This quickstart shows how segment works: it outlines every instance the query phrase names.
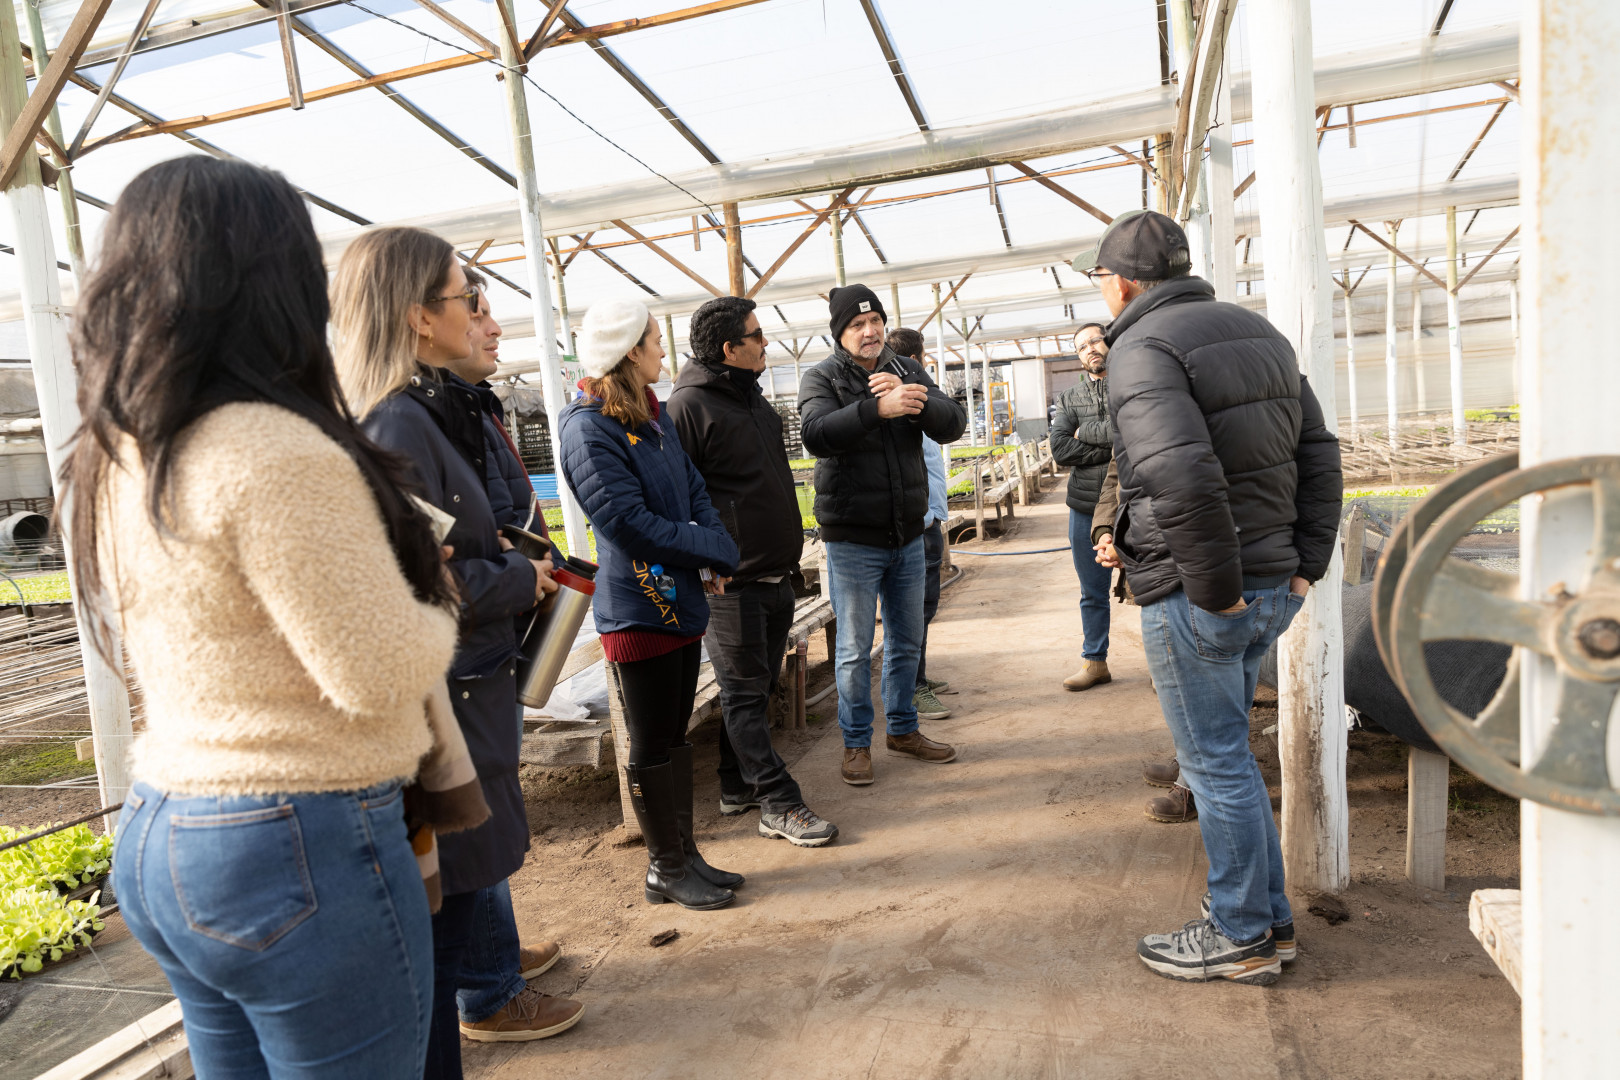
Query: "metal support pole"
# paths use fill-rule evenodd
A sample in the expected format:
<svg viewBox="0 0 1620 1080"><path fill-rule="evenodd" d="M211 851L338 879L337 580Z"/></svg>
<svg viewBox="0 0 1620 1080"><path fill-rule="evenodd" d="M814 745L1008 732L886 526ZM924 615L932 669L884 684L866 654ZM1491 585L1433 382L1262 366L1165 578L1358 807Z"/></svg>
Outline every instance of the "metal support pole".
<svg viewBox="0 0 1620 1080"><path fill-rule="evenodd" d="M1359 407L1357 377L1355 362L1355 338L1353 300L1353 294L1346 289L1343 293L1344 298L1346 351L1347 355L1347 383L1349 403L1351 434L1351 442L1355 442L1359 420Z"/></svg>
<svg viewBox="0 0 1620 1080"><path fill-rule="evenodd" d="M69 345L56 258L38 158L27 148L5 198L13 219L13 242L20 281L26 335L54 492L60 497L60 481L68 442L80 422L76 399L76 378ZM84 671L100 799L105 807L123 800L131 782L130 745L133 738L127 689L121 668L108 664L91 644L96 607L104 600L100 583L72 580L72 559L69 551L70 585ZM0 14L0 129L9 129L22 110L28 96L15 11L9 8ZM112 656L121 656L121 643L115 631L110 640Z"/></svg>
<svg viewBox="0 0 1620 1080"><path fill-rule="evenodd" d="M975 407L973 379L973 365L971 355L971 346L964 336L963 347L963 363L964 385L966 397L967 429L970 446L975 447L979 446L978 436L974 421ZM940 331L941 351L943 355L943 327Z"/></svg>
<svg viewBox="0 0 1620 1080"><path fill-rule="evenodd" d="M559 480L557 488L563 514L565 531L572 554L588 557L589 546L584 515L561 474L562 454L558 419L567 401L557 349L550 281L545 259L546 243L541 221L540 200L524 79L520 69L527 64L509 34L498 34L504 71L503 84L514 149L514 168L518 181L518 204L531 291L535 330L540 340L540 370L554 464ZM510 16L513 0L500 0Z"/></svg>
<svg viewBox="0 0 1620 1080"><path fill-rule="evenodd" d="M1451 407L1454 445L1464 445L1468 442L1462 375L1462 346L1460 332L1458 285L1458 249L1455 207L1448 207L1446 212L1447 224L1447 265L1446 269L1448 340L1451 390Z"/></svg>
<svg viewBox="0 0 1620 1080"><path fill-rule="evenodd" d="M843 287L846 283L841 219L842 211L836 211L827 218L830 224L834 260L835 286Z"/></svg>
<svg viewBox="0 0 1620 1080"><path fill-rule="evenodd" d="M76 284L82 286L85 275L85 257L78 204L69 164L64 162L57 179L57 189L62 209L69 261ZM30 37L36 72L42 72L50 59L38 6L39 0L25 0L24 7L29 26ZM57 106L53 105L46 120L46 129L60 148L66 146Z"/></svg>
<svg viewBox="0 0 1620 1080"><path fill-rule="evenodd" d="M898 283L891 281L891 305L892 309L889 315L889 325L895 327L903 326Z"/></svg>
<svg viewBox="0 0 1620 1080"><path fill-rule="evenodd" d="M1258 198L1266 276L1266 315L1290 341L1320 403L1330 430L1338 429L1330 279L1324 236L1320 170L1313 113L1315 104L1310 0L1250 0L1248 11L1257 174L1274 179L1260 185ZM1288 884L1294 891L1338 891L1348 884L1347 726L1345 722L1341 605L1342 561L1336 544L1326 575L1310 589L1304 606L1279 644L1279 754L1282 765L1282 851Z"/></svg>
<svg viewBox="0 0 1620 1080"><path fill-rule="evenodd" d="M1388 255L1385 342L1386 380L1386 406L1389 444L1392 452L1398 448L1398 349L1396 316L1398 263L1396 254L1392 250ZM1395 244L1399 222L1388 224L1391 245Z"/></svg>
<svg viewBox="0 0 1620 1080"><path fill-rule="evenodd" d="M993 447L999 443L994 418L994 399L991 383L990 352L987 344L981 344L983 383L983 395L986 423L986 445Z"/></svg>
<svg viewBox="0 0 1620 1080"><path fill-rule="evenodd" d="M672 383L678 375L678 362L673 331L672 316L666 312L664 319L666 357Z"/></svg>
<svg viewBox="0 0 1620 1080"><path fill-rule="evenodd" d="M553 238L549 242L552 258L552 267L557 293L557 310L560 318L564 359L571 361L577 356L574 334L572 329L565 283L566 271L561 258L557 241Z"/></svg>
<svg viewBox="0 0 1620 1080"><path fill-rule="evenodd" d="M726 233L726 245L728 272L728 287L732 296L741 297L746 291L743 274L744 265L741 245L740 218L737 202L727 202L722 204Z"/></svg>
<svg viewBox="0 0 1620 1080"><path fill-rule="evenodd" d="M1518 406L1521 400L1521 359L1519 303L1519 280L1514 280L1511 284L1509 296L1510 333L1512 338L1513 358L1513 405Z"/></svg>
<svg viewBox="0 0 1620 1080"><path fill-rule="evenodd" d="M1234 198L1231 95L1227 64L1223 52L1223 68L1216 92L1214 119L1219 122L1209 132L1209 162L1204 174L1207 180L1207 204L1211 215L1210 244L1212 259L1212 282L1219 300L1233 302L1237 300L1235 205Z"/></svg>
<svg viewBox="0 0 1620 1080"><path fill-rule="evenodd" d="M1601 317L1620 282L1611 254L1620 243L1620 218L1604 210L1613 204L1617 151L1612 141L1591 136L1620 126L1620 7L1611 0L1528 0L1522 6L1521 159L1525 365L1521 466L1581 455L1620 454L1620 429L1612 414L1620 395L1620 346ZM1528 1080L1612 1077L1620 1057L1620 983L1606 976L1620 961L1620 939L1613 920L1620 903L1620 818L1591 816L1524 801L1521 805L1522 985L1523 1076ZM1524 528L1520 597L1545 599L1583 578L1593 554L1593 498L1577 487L1520 500ZM1521 744L1525 763L1536 760L1555 721L1557 675L1553 660L1522 650ZM1608 761L1615 761L1612 727Z"/></svg>
<svg viewBox="0 0 1620 1080"><path fill-rule="evenodd" d="M1425 370L1421 344L1422 330L1421 277L1414 272L1412 292L1412 311L1411 334L1417 408L1420 415L1428 412L1428 402Z"/></svg>

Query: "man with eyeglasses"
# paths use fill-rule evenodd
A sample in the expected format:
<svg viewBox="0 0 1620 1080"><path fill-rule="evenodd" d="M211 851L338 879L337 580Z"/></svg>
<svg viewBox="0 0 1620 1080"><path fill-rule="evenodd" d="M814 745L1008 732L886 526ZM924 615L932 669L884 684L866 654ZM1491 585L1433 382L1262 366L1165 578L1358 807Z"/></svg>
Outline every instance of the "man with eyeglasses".
<svg viewBox="0 0 1620 1080"><path fill-rule="evenodd" d="M1187 237L1170 217L1143 210L1114 219L1097 248L1072 263L1098 284L1113 318L1106 332L1115 371L1109 388L1120 496L1112 543L1139 605L1146 660L1177 749L1183 782L1194 794L1210 873L1200 916L1172 933L1147 935L1137 945L1138 957L1157 974L1184 981L1230 980L1255 985L1271 985L1297 949L1278 835L1267 788L1249 745L1249 712L1263 655L1296 615L1311 584L1325 574L1335 546L1343 491L1339 446L1286 338L1261 315L1216 299L1210 283L1192 275Z"/></svg>
<svg viewBox="0 0 1620 1080"><path fill-rule="evenodd" d="M1062 393L1048 433L1054 461L1071 468L1065 497L1069 511L1069 542L1081 589L1082 661L1080 669L1063 680L1065 690L1082 691L1111 681L1107 658L1109 640L1112 569L1098 562L1091 540L1092 518L1113 451L1113 429L1108 417L1107 346L1100 322L1081 325L1073 340L1082 371L1078 383Z"/></svg>
<svg viewBox="0 0 1620 1080"><path fill-rule="evenodd" d="M786 642L794 620L796 589L804 538L797 494L786 450L781 417L759 389L759 377L766 367L766 340L750 299L726 296L707 301L690 318L688 338L694 361L682 367L666 407L687 455L704 479L710 500L738 547L741 562L722 594L707 596L711 613L705 642L720 689L720 811L729 817L759 808L758 834L805 847L820 847L838 836L837 826L818 817L807 805L801 790L771 742L768 712L771 693L779 679ZM686 748L685 776L690 777L690 747Z"/></svg>

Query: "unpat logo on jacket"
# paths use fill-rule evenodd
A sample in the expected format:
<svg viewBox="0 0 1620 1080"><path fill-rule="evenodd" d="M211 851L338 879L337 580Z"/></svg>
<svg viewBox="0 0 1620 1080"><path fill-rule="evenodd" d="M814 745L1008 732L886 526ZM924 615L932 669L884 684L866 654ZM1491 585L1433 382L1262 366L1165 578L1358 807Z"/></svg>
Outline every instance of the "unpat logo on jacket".
<svg viewBox="0 0 1620 1080"><path fill-rule="evenodd" d="M660 594L653 583L649 564L632 560L632 571L639 586L645 595L656 607L665 625L672 625L679 629L679 622L672 604Z"/></svg>

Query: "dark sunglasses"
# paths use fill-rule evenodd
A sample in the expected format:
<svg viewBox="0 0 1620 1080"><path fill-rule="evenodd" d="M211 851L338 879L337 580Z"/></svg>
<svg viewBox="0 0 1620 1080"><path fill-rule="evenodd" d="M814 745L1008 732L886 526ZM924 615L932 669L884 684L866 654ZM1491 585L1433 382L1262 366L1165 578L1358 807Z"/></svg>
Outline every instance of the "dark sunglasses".
<svg viewBox="0 0 1620 1080"><path fill-rule="evenodd" d="M457 299L465 301L470 311L476 314L479 304L480 293L477 287L471 285L465 292L456 294L427 299L423 302L427 304L433 304Z"/></svg>
<svg viewBox="0 0 1620 1080"><path fill-rule="evenodd" d="M748 333L743 334L738 338L736 343L740 344L743 340L754 339L764 345L766 338L763 328L756 328L756 330Z"/></svg>

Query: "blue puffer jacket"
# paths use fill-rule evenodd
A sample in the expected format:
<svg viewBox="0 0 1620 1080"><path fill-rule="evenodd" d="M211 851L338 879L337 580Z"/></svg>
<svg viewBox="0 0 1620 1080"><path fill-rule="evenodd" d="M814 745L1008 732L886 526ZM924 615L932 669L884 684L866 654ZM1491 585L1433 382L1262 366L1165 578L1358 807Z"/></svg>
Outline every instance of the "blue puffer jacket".
<svg viewBox="0 0 1620 1080"><path fill-rule="evenodd" d="M705 632L709 613L698 570L706 566L721 576L733 576L739 558L736 546L710 502L704 482L688 458L661 404L653 420L633 430L601 412L600 402L588 396L565 409L560 419L563 476L595 529L599 565L593 611L599 633L638 628L691 637ZM658 593L647 570L659 563L676 584L673 604Z"/></svg>

